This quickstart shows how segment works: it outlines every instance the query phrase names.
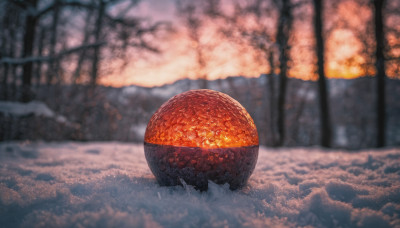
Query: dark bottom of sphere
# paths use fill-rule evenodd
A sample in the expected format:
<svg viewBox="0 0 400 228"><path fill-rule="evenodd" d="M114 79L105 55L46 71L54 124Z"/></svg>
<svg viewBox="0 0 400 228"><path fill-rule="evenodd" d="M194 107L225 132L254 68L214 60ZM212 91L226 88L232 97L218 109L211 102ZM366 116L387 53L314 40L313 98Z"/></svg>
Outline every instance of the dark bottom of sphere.
<svg viewBox="0 0 400 228"><path fill-rule="evenodd" d="M223 184L228 183L231 190L238 189L245 185L248 179L254 170L258 156L258 146L205 149L197 147L179 147L164 145L152 144L144 142L145 156L149 166L156 178L159 184L163 186L168 186L181 185L181 179L185 181L187 184L192 185L197 189L202 190L207 190L208 186L208 179L218 184Z"/></svg>

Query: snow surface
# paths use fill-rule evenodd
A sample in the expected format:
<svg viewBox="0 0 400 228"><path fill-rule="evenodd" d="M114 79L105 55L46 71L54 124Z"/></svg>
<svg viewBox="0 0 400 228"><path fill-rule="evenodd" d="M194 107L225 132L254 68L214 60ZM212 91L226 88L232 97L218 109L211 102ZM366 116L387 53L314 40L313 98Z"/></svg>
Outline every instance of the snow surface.
<svg viewBox="0 0 400 228"><path fill-rule="evenodd" d="M0 112L9 115L26 116L32 114L36 116L41 116L49 118L54 118L57 122L64 123L68 123L67 119L64 116L55 114L55 112L48 107L45 103L38 101L32 101L28 103L13 102L5 101L0 101Z"/></svg>
<svg viewBox="0 0 400 228"><path fill-rule="evenodd" d="M246 187L238 191L230 191L227 186L221 186L211 183L207 192L196 191L190 186L161 187L157 184L146 163L142 145L122 143L84 143L2 142L0 148L0 227L264 227L268 226L281 227L313 226L318 227L400 227L400 149L369 150L358 152L350 152L334 150L323 150L318 148L270 149L261 147L257 166Z"/></svg>

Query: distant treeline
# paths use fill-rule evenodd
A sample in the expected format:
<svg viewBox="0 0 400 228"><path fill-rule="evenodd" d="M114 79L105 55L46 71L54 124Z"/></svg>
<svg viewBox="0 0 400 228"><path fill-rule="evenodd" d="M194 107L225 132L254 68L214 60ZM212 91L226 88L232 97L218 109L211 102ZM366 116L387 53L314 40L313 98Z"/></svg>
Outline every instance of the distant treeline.
<svg viewBox="0 0 400 228"><path fill-rule="evenodd" d="M182 80L173 84L155 88L131 87L116 88L99 86L91 91L90 86L55 86L51 87L43 86L35 88L36 98L44 103L59 116L64 116L67 121L32 114L19 116L7 114L0 112L0 141L21 140L45 140L112 141L142 142L147 124L153 113L168 99L174 95L192 89L199 89L203 83L199 81L189 80ZM375 79L370 76L351 80L339 79L329 79L328 83L331 89L329 100L332 107L331 112L333 130L332 137L332 147L337 148L355 149L376 147L375 106ZM272 122L271 107L277 101L277 96L271 97L269 92L264 88L271 86L277 89L278 83L275 76L264 75L258 78L231 77L226 79L213 81L208 83L210 89L217 90L228 94L240 102L248 111L255 121L259 134L260 144L268 146L276 146L276 125ZM288 87L285 126L287 134L283 141L283 146L309 146L320 145L320 124L318 108L315 104L318 99L317 82L288 78ZM388 123L386 141L388 146L400 146L400 104L397 99L400 95L400 80L388 79L387 83L388 105L387 113ZM91 99L86 97L91 92Z"/></svg>
<svg viewBox="0 0 400 228"><path fill-rule="evenodd" d="M248 51L250 47L270 75L278 74L277 82L270 82L264 90L270 94L262 99L277 98L271 100L270 112L272 128L275 132L273 142L274 147L284 145L287 133L289 94L296 91L289 91L288 75L296 60L298 64L312 62L317 80L317 98L314 104L318 108L319 134L320 146L331 147L334 129L329 90L326 80L326 40L335 30L350 31L358 41L360 46L357 56L347 59L342 63L362 68L366 75L375 75L374 106L376 134L376 147L386 146L388 99L385 95L387 74L394 76L399 75L400 67L399 47L400 0L338 0L266 0L232 1L228 7L219 0L207 0L201 1L179 0L175 5L182 24L187 28L188 37L192 43L198 65L196 77L203 78L201 88L209 88L206 67L213 62L209 54L216 48L206 39L208 31L204 28L212 23L216 28L217 36L245 46L244 51ZM0 65L1 97L5 100L18 100L22 102L28 102L39 96L35 91L44 85L60 87L66 84L89 85L91 89L83 95L87 101L94 100L95 88L101 75L110 74L127 64L129 55L133 53L140 58L141 54L148 52L157 53L161 51L156 47L161 35L173 31L171 24L160 22L152 22L131 14L131 9L137 7L140 1L133 0L5 0L0 2ZM357 7L368 13L345 19L337 17L340 8L349 4L353 7ZM300 27L310 36L304 46L298 38L302 32L294 32ZM307 49L310 56L301 54ZM110 66L116 63L120 66Z"/></svg>

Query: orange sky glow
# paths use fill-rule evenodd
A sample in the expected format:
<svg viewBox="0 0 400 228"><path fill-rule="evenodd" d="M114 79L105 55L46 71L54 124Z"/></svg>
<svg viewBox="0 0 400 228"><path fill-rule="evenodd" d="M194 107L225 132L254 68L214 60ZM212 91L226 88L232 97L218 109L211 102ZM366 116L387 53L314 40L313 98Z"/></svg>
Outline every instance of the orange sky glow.
<svg viewBox="0 0 400 228"><path fill-rule="evenodd" d="M104 75L100 79L100 83L106 86L120 87L133 84L147 87L158 86L175 82L177 80L186 78L195 79L200 75L196 62L196 54L185 29L179 27L177 31L160 42L162 53L161 55L133 59L123 70ZM250 47L241 46L216 34L213 26L207 24L206 36L202 37L204 43L213 47L206 51L207 59L207 65L204 70L209 80L213 80L230 76L238 76L257 77L261 74L270 73L266 60L257 61L263 56L256 55ZM365 71L360 67L365 61L359 54L363 47L350 29L344 28L332 30L325 39L326 60L325 69L327 77L334 78L344 78L349 79L365 75ZM315 68L315 58L312 51L312 30L308 24L308 28L296 28L294 33L298 33L297 39L292 48L291 55L293 63L290 67L289 76L304 79L316 79ZM336 14L328 16L331 21L340 19L347 21L350 26L357 26L368 20L372 16L368 9L358 7L354 2L348 2L339 6ZM154 13L151 8L151 2L157 0L152 0L140 5L138 10L142 12ZM169 6L169 11L173 11L173 6ZM362 15L356 17L353 15Z"/></svg>

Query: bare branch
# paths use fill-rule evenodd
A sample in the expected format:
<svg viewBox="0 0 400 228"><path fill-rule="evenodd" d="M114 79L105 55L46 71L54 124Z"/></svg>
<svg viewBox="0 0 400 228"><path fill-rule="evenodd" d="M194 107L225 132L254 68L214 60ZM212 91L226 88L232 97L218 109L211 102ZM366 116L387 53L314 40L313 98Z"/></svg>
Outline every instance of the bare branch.
<svg viewBox="0 0 400 228"><path fill-rule="evenodd" d="M130 27L138 27L142 19L138 18L133 18L129 19L117 17L114 17L110 15L107 14L103 16L112 24L119 24L123 26Z"/></svg>
<svg viewBox="0 0 400 228"><path fill-rule="evenodd" d="M304 6L310 3L310 1L308 0L301 0L303 1L299 1L297 2L292 4L292 8L294 8L292 9Z"/></svg>
<svg viewBox="0 0 400 228"><path fill-rule="evenodd" d="M93 48L107 44L104 42L99 42L101 43L88 44L75 47L63 51L53 56L34 56L22 58L13 58L5 57L1 59L0 60L0 64L21 65L31 62L46 62L61 58L67 55L69 55L82 50L87 49Z"/></svg>
<svg viewBox="0 0 400 228"><path fill-rule="evenodd" d="M400 60L400 56L395 57L397 56L389 56L384 59L387 61L389 61Z"/></svg>
<svg viewBox="0 0 400 228"><path fill-rule="evenodd" d="M81 8L87 9L91 9L96 7L94 4L86 3L83 2L78 0L74 1L72 0L68 0L70 1L63 1L57 2L55 1L48 5L40 9L35 12L34 16L38 18L46 14L51 11L55 8L57 4L61 7L65 6Z"/></svg>
<svg viewBox="0 0 400 228"><path fill-rule="evenodd" d="M22 9L27 9L29 7L26 3L26 2L15 0L9 0L9 2L18 7Z"/></svg>

